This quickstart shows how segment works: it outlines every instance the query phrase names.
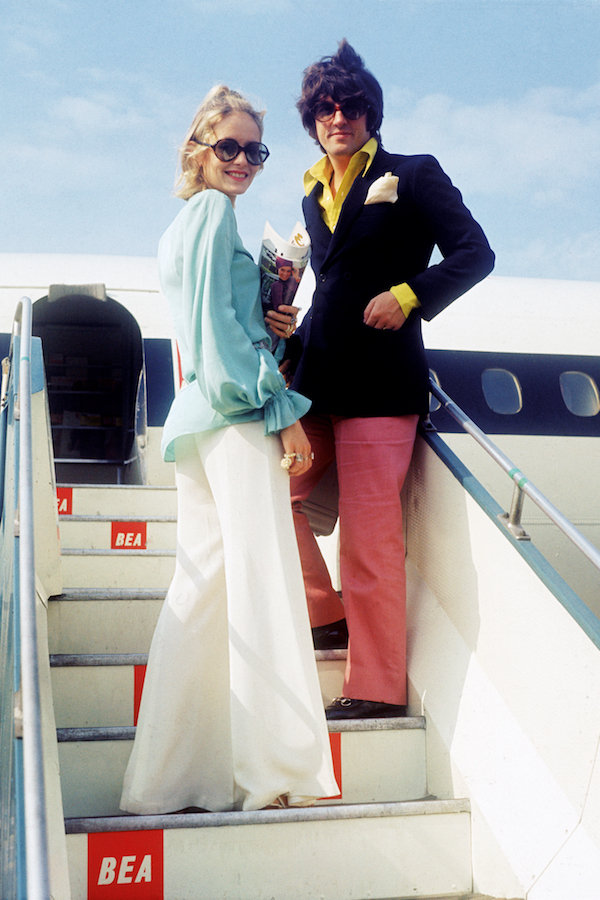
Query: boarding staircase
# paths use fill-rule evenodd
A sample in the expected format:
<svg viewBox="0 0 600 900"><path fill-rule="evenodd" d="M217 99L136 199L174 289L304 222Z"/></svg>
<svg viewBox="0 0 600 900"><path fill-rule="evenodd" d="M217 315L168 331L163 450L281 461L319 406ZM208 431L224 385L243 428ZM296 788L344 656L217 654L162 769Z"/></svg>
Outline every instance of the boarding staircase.
<svg viewBox="0 0 600 900"><path fill-rule="evenodd" d="M148 647L174 565L175 493L151 464L146 486L55 485L40 339L23 345L14 331L19 377L3 373L0 431L2 598L0 625L0 898L10 900L149 898L384 900L471 898L473 886L494 896L549 900L597 900L600 877L600 622L583 601L564 583L533 543L517 537L522 493L538 505L600 571L600 554L457 409L462 427L496 459L517 487L509 516L437 434L423 431L417 442L404 497L408 577L410 718L334 725L330 735L342 796L323 799L315 808L226 813L183 812L164 816L123 816L118 808L121 783L133 736ZM324 702L340 692L344 653L317 654ZM557 711L569 710L571 727L558 726ZM432 382L432 390L449 411L453 403ZM22 303L23 324L31 311ZM153 459L148 441L144 461Z"/></svg>
<svg viewBox="0 0 600 900"><path fill-rule="evenodd" d="M424 716L330 724L330 738L341 794L305 809L218 813L186 812L160 816L131 816L120 813L119 800L124 771L132 745L149 644L175 562L175 488L150 486L61 485L57 487L64 591L49 601L48 624L50 660L72 900L147 898L154 900L295 900L365 900L369 898L466 898L472 889L469 802L459 799L438 799L428 795ZM324 702L341 693L345 650L316 652Z"/></svg>

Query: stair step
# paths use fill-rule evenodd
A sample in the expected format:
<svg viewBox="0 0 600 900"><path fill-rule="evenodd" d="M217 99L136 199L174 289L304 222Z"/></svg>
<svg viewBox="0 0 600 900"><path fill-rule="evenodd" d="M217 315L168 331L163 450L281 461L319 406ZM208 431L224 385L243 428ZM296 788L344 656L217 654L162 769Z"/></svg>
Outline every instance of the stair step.
<svg viewBox="0 0 600 900"><path fill-rule="evenodd" d="M140 550L136 549L94 550L64 549L61 551L63 582L68 588L84 588L92 584L97 588L129 588L160 588L166 591L172 579L175 566L175 550Z"/></svg>
<svg viewBox="0 0 600 900"><path fill-rule="evenodd" d="M50 659L55 719L58 727L128 726L135 725L147 659L147 653L75 653L71 654L51 654ZM346 654L345 650L315 652L324 706L342 693Z"/></svg>
<svg viewBox="0 0 600 900"><path fill-rule="evenodd" d="M59 511L73 515L109 515L113 517L129 516L134 509L136 515L141 517L149 515L175 515L177 503L176 496L176 488L172 486L128 485L78 485L61 484L57 486Z"/></svg>
<svg viewBox="0 0 600 900"><path fill-rule="evenodd" d="M88 898L88 885L109 885L121 877L121 883L147 883L149 897L183 900L274 900L304 900L317 897L323 900L383 900L387 898L463 897L472 890L470 855L470 806L465 800L398 802L244 812L103 818L67 818L66 824L72 900Z"/></svg>
<svg viewBox="0 0 600 900"><path fill-rule="evenodd" d="M99 654L114 657L124 654L147 654L166 593L164 588L128 589L116 588L79 588L65 589L62 594L50 598L48 610L49 651L58 667L61 658L72 660L64 665L95 665L90 656ZM323 696L327 700L340 695L345 651L325 651L317 653ZM143 663L129 661L125 665L143 665ZM78 662L71 659L74 655L80 658ZM109 665L106 657L101 664ZM121 664L115 657L114 665ZM110 724L100 722L91 724Z"/></svg>
<svg viewBox="0 0 600 900"><path fill-rule="evenodd" d="M62 594L51 598L48 607L49 653L54 654L91 653L147 653L166 592L166 588L153 586L142 590L137 586L127 589L120 587L97 589L83 588L65 589Z"/></svg>
<svg viewBox="0 0 600 900"><path fill-rule="evenodd" d="M425 722L421 716L404 718L360 720L328 723L341 797L327 802L364 803L421 799L426 795ZM61 728L57 730L64 810L67 817L112 816L119 814L119 802L125 768L131 751L135 727L112 727L108 728Z"/></svg>
<svg viewBox="0 0 600 900"><path fill-rule="evenodd" d="M59 520L61 547L68 549L108 550L113 549L133 550L137 549L160 550L161 548L174 549L176 545L176 516L117 516L113 515L97 516L75 515L60 515Z"/></svg>

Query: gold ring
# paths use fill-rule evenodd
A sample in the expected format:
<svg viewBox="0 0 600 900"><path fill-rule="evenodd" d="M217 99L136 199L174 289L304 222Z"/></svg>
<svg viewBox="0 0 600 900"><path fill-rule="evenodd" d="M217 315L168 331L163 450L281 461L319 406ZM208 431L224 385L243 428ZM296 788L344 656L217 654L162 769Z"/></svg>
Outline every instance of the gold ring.
<svg viewBox="0 0 600 900"><path fill-rule="evenodd" d="M282 468L289 470L293 464L296 454L294 453L285 453L280 463Z"/></svg>

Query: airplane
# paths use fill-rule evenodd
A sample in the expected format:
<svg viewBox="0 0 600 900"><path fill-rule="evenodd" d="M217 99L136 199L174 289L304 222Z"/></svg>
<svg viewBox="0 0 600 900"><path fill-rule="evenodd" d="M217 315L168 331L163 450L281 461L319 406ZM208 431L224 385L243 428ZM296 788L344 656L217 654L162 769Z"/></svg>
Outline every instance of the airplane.
<svg viewBox="0 0 600 900"><path fill-rule="evenodd" d="M329 728L341 796L323 799L312 809L130 817L118 810L121 780L133 737L149 641L173 569L175 538L174 468L160 459L160 429L182 378L177 349L154 259L104 256L0 254L0 355L13 360L3 379L2 622L0 628L2 702L0 823L4 835L0 857L0 896L80 898L277 898L506 897L533 900L597 900L600 877L600 551L599 467L600 375L598 283L489 276L423 328L432 388L429 418L422 423L403 497L407 554L409 641L409 717ZM25 749L18 715L13 716L12 668L20 652L12 638L14 506L19 506L13 445L22 413L15 387L19 356L13 320L22 296L31 300L35 603L39 653L28 653L23 664L39 669L39 733L27 752L38 750L43 786L33 795L18 766ZM309 512L334 578L338 580L335 478L309 503ZM340 693L345 650L316 652L324 703ZM296 300L305 312L310 302L310 277L304 277ZM35 797L42 837L28 844Z"/></svg>

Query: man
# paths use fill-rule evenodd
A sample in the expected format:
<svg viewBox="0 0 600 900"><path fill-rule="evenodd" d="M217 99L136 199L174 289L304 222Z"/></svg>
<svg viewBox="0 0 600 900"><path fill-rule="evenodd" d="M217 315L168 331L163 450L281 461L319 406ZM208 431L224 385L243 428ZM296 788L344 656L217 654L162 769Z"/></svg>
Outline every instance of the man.
<svg viewBox="0 0 600 900"><path fill-rule="evenodd" d="M495 259L483 232L462 202L462 198L433 157L392 155L382 149L379 132L383 110L382 88L347 41L342 41L335 56L325 58L306 69L298 107L305 127L326 154L305 175L304 215L311 240L316 287L310 311L288 345L288 375L293 375L290 386L312 399L311 412L302 420L316 458L309 472L291 480L294 514L316 647L330 645L347 627L349 635L344 691L325 711L329 719L406 715L406 638L404 550L400 493L411 457L418 419L428 412L428 367L421 337L421 318L429 320L490 272ZM336 460L339 486L340 564L343 605L334 589L301 505L332 460ZM428 266L435 244L444 258L437 265Z"/></svg>

